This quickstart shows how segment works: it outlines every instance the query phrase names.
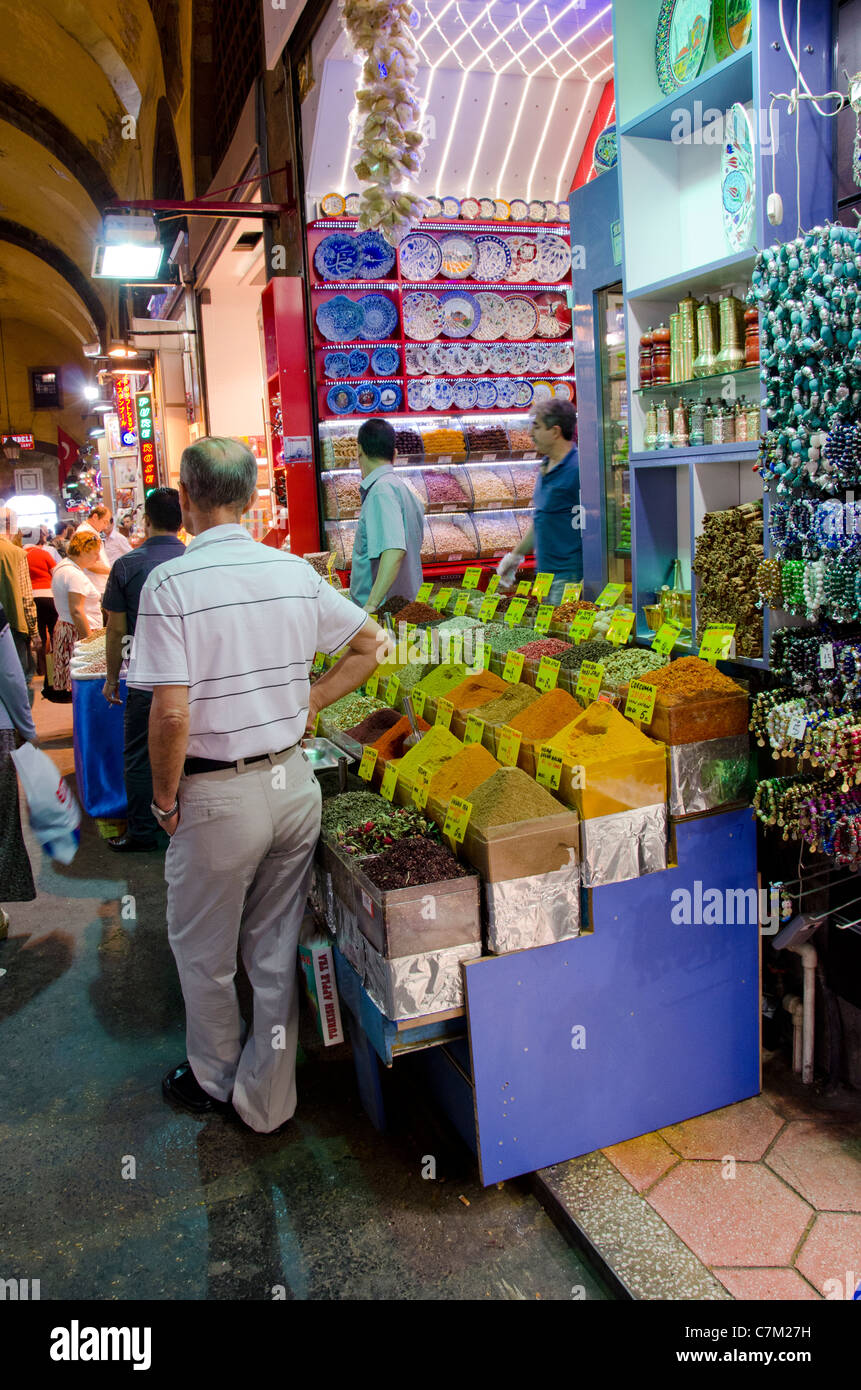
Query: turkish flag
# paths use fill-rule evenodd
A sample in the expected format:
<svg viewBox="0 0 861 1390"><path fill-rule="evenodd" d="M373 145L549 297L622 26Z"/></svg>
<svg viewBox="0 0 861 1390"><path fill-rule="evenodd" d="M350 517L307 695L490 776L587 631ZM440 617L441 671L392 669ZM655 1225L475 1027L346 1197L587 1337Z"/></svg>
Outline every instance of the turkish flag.
<svg viewBox="0 0 861 1390"><path fill-rule="evenodd" d="M58 476L60 489L62 489L69 471L78 458L80 451L79 446L70 435L65 432L62 427L58 427Z"/></svg>

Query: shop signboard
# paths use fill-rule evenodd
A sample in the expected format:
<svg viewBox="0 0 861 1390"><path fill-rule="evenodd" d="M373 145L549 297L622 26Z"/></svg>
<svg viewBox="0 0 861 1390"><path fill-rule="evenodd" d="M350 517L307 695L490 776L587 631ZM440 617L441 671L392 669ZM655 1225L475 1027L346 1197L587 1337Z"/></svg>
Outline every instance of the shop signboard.
<svg viewBox="0 0 861 1390"><path fill-rule="evenodd" d="M138 441L135 401L132 390L131 376L126 375L115 377L114 390L118 425L121 448L125 449L135 447Z"/></svg>
<svg viewBox="0 0 861 1390"><path fill-rule="evenodd" d="M32 450L36 447L33 433L25 433L23 434L7 434L2 436L2 443L13 442L23 449Z"/></svg>
<svg viewBox="0 0 861 1390"><path fill-rule="evenodd" d="M134 397L134 408L136 412L144 491L145 497L158 486L158 464L154 425L152 392L141 392ZM122 435L122 421L120 421L120 429Z"/></svg>

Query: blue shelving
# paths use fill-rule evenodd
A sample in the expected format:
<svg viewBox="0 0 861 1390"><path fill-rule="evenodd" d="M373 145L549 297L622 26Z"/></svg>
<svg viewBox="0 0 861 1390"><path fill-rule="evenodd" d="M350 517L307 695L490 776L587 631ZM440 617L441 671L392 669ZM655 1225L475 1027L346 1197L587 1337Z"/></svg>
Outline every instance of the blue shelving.
<svg viewBox="0 0 861 1390"><path fill-rule="evenodd" d="M753 50L750 44L745 48L708 69L692 82L654 105L637 117L625 123L620 130L621 135L668 141L677 138L683 127L680 113L685 113L692 124L694 133L712 118L715 112L722 113L735 102L747 103L753 99Z"/></svg>
<svg viewBox="0 0 861 1390"><path fill-rule="evenodd" d="M659 466L663 464L668 466L693 460L707 462L712 459L740 459L755 458L759 454L759 440L742 442L663 450L633 452L630 457L631 466ZM673 391L673 387L667 387L668 395Z"/></svg>
<svg viewBox="0 0 861 1390"><path fill-rule="evenodd" d="M731 272L738 271L739 280L754 267L756 250L746 249L701 266L691 273L674 275L639 287L629 288L626 295L629 300L653 299L660 301L683 295L688 291L696 293L706 292L716 285L724 284L733 278Z"/></svg>

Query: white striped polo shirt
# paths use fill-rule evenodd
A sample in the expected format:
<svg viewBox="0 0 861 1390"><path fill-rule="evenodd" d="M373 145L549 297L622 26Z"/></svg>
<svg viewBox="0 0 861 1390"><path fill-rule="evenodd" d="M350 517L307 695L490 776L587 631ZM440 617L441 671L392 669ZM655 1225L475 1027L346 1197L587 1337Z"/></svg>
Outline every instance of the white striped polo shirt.
<svg viewBox="0 0 861 1390"><path fill-rule="evenodd" d="M188 755L228 761L279 751L303 738L309 703L309 673L316 650L331 654L346 645L368 620L366 613L322 579L306 561L257 542L238 524L215 526L192 540L183 555L167 561L153 569L142 591L126 684L147 690L159 685L188 685L190 717Z"/></svg>

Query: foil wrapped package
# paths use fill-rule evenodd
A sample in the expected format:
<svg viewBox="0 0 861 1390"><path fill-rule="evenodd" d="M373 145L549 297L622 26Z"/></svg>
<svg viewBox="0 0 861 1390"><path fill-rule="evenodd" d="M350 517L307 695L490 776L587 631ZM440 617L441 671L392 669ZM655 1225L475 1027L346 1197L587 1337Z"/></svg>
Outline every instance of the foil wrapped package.
<svg viewBox="0 0 861 1390"><path fill-rule="evenodd" d="M669 802L670 815L678 818L716 809L728 803L748 799L751 794L752 762L748 734L669 746L670 793Z"/></svg>
<svg viewBox="0 0 861 1390"><path fill-rule="evenodd" d="M581 821L581 875L584 888L591 888L632 879L648 874L663 871L667 866L667 810L665 802L656 805L625 811Z"/></svg>
<svg viewBox="0 0 861 1390"><path fill-rule="evenodd" d="M433 1014L462 1007L464 1000L461 962L481 957L482 950L480 941L415 955L386 959L366 941L364 985L370 998L389 1020L397 1020Z"/></svg>
<svg viewBox="0 0 861 1390"><path fill-rule="evenodd" d="M335 922L334 933L338 949L364 982L365 975L366 940L360 929L356 915L342 900L335 897Z"/></svg>
<svg viewBox="0 0 861 1390"><path fill-rule="evenodd" d="M491 953L498 954L547 945L580 935L580 868L571 852L572 862L558 870L538 875L484 883L488 925L488 948Z"/></svg>

